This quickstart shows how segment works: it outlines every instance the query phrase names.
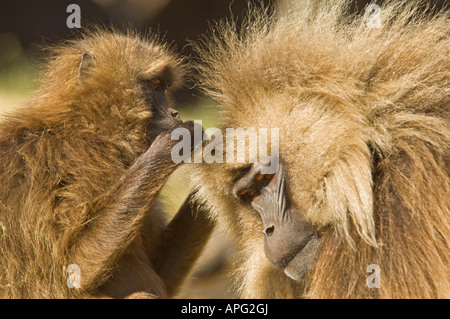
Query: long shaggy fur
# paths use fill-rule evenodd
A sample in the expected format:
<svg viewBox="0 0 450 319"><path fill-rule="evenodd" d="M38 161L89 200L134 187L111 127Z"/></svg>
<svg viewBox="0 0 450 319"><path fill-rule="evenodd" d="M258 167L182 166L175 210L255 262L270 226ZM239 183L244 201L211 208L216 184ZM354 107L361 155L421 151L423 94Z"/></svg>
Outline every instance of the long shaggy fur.
<svg viewBox="0 0 450 319"><path fill-rule="evenodd" d="M234 198L232 191L235 180L239 177L241 164L213 164L200 166L192 179L199 197L223 226L235 236L243 256L236 271L241 297L272 298L309 297L314 298L423 298L450 297L450 179L450 123L449 116L450 94L450 25L448 11L430 15L418 8L419 1L394 2L381 7L381 23L379 29L368 26L366 15L350 16L346 13L348 1L311 1L305 9L292 11L279 18L257 9L239 30L234 23L220 23L199 50L204 63L199 67L205 91L221 104L222 128L280 128L280 156L286 165L288 192L295 207L320 229L321 236L317 263L302 283L294 282L268 262L264 255L261 222L251 209ZM366 268L371 264L378 264L381 270L381 288L368 288Z"/></svg>

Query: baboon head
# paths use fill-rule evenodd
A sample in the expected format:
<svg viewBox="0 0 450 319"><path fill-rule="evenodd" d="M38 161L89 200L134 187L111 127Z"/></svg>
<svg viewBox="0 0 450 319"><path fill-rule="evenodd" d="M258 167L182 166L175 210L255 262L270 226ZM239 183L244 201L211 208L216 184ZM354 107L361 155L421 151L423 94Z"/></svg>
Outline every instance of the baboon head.
<svg viewBox="0 0 450 319"><path fill-rule="evenodd" d="M350 243L356 234L375 247L371 172L372 160L367 134L358 116L347 111L347 105L328 96L303 96L304 92L293 92L288 85L285 91L268 89L250 102L241 100L225 106L234 109L228 114L227 109L223 113L227 127L279 128L279 153L271 155L278 156L278 166L275 173L268 174L263 171L267 165L257 160L253 163L212 164L208 171L201 170L198 179L202 178L200 190L207 199L211 191L217 194L212 202L213 210L220 209L218 218L234 224L232 231L242 232L239 236L255 239L252 243L262 250L269 261L292 279L299 280L306 274L314 262L321 234L326 228L335 227ZM249 103L248 107L258 110L251 114L244 103ZM208 180L220 181L220 186ZM351 228L357 231L351 234Z"/></svg>
<svg viewBox="0 0 450 319"><path fill-rule="evenodd" d="M205 71L206 83L214 88L207 92L221 101L223 128L279 129L279 165L276 174L260 174L264 165L257 159L255 163L239 164L213 164L194 177L194 183L198 183L202 199L211 198L209 203L219 216L240 237L251 238L255 250L263 249L268 260L290 277L298 280L304 276L313 262L321 232L328 227L334 227L352 242L351 228L370 245L375 245L372 197L371 155L369 133L364 122L363 111L351 96L340 96L340 88L336 87L335 81L347 82L334 60L312 53L327 50L339 51L338 47L305 47L300 50L291 44L301 41L302 35L290 33L276 34L276 29L268 35L243 43L231 43L232 47L215 47L214 54L227 56L214 59L213 70ZM298 63L292 56L307 57L307 63ZM245 62L249 55L252 62ZM220 74L220 79L212 74ZM221 185L217 185L214 181L220 181Z"/></svg>
<svg viewBox="0 0 450 319"><path fill-rule="evenodd" d="M129 31L125 33L113 32L98 28L86 32L81 38L56 47L52 49L54 57L43 76L42 92L55 92L46 98L55 100L63 96L65 101L77 101L72 105L64 105L72 112L79 112L86 125L90 125L127 143L139 153L146 149L155 137L163 130L169 130L181 122L177 112L168 106L168 91L181 85L183 74L183 67L180 61L165 44L161 43L155 36L141 36Z"/></svg>

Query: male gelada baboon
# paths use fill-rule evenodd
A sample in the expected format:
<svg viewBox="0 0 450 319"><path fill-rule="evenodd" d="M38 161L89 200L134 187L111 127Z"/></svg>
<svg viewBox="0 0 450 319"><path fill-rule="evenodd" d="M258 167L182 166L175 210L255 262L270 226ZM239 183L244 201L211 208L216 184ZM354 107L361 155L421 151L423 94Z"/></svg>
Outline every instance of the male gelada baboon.
<svg viewBox="0 0 450 319"><path fill-rule="evenodd" d="M165 227L164 215L155 206L155 197L168 177L177 168L171 159L171 148L178 141L171 141L170 134L174 128L185 127L192 131L193 122L181 122L176 111L167 106L165 90L180 85L182 78L180 60L155 38L148 41L130 32L122 33L98 29L87 33L79 39L54 48L51 60L40 77L41 86L29 106L5 117L0 125L0 221L4 228L0 236L0 296L8 298L123 297L167 297L173 295L202 249L211 230L208 219L187 200L173 220Z"/></svg>
<svg viewBox="0 0 450 319"><path fill-rule="evenodd" d="M395 2L381 7L380 15L347 16L348 1L311 1L307 7L292 10L280 18L257 10L239 31L233 23L221 23L199 51L205 63L200 69L206 91L222 105L223 128L279 128L279 167L275 175L261 174L262 162L243 164L215 164L199 166L194 178L199 200L204 202L222 227L231 231L239 245L242 257L238 271L238 288L242 297L261 298L421 298L450 297L449 205L450 197L449 165L450 129L449 113L450 93L450 27L448 11L429 14L414 1Z"/></svg>

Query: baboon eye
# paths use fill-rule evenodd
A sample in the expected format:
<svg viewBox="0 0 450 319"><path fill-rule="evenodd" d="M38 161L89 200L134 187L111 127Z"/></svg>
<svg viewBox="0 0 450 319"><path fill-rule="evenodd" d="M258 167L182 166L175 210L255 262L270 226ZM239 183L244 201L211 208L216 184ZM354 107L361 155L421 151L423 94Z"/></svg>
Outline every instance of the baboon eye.
<svg viewBox="0 0 450 319"><path fill-rule="evenodd" d="M167 89L169 85L163 80L160 78L153 78L155 79L148 80L148 86L151 90L155 92L159 92L166 93Z"/></svg>
<svg viewBox="0 0 450 319"><path fill-rule="evenodd" d="M247 202L250 202L255 198L260 195L260 192L254 189L246 189L239 191L239 197L243 200Z"/></svg>
<svg viewBox="0 0 450 319"><path fill-rule="evenodd" d="M273 179L274 175L275 174L258 174L255 178L257 182L265 181L269 182Z"/></svg>

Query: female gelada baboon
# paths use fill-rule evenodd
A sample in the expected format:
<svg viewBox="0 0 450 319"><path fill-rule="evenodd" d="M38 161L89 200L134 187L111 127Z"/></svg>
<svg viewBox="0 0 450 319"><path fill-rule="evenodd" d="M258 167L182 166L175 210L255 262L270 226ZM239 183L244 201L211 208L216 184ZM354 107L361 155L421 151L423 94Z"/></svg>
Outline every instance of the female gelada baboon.
<svg viewBox="0 0 450 319"><path fill-rule="evenodd" d="M263 163L200 165L194 178L199 200L204 202L222 227L231 231L240 248L242 258L238 271L238 289L242 297L271 298L421 298L450 297L450 202L449 160L450 134L449 106L450 100L450 27L448 10L430 15L418 8L418 1L390 2L374 15L347 16L348 1L310 1L306 7L294 9L279 18L256 9L239 32L233 23L221 23L200 51L205 63L199 67L206 91L221 104L224 128L279 128L279 165L276 174L262 174Z"/></svg>
<svg viewBox="0 0 450 319"><path fill-rule="evenodd" d="M193 122L181 122L176 111L168 107L166 100L166 89L181 85L183 67L170 50L155 38L148 40L129 32L125 34L99 29L85 34L79 39L54 48L51 60L40 76L41 85L28 107L6 116L0 124L0 218L3 228L0 238L0 297L13 298L122 297L167 297L173 295L203 248L211 229L210 221L188 199L167 227L163 213L155 207L155 197L168 177L177 166L171 159L171 148L177 142L170 139L170 132L179 126L193 131Z"/></svg>

